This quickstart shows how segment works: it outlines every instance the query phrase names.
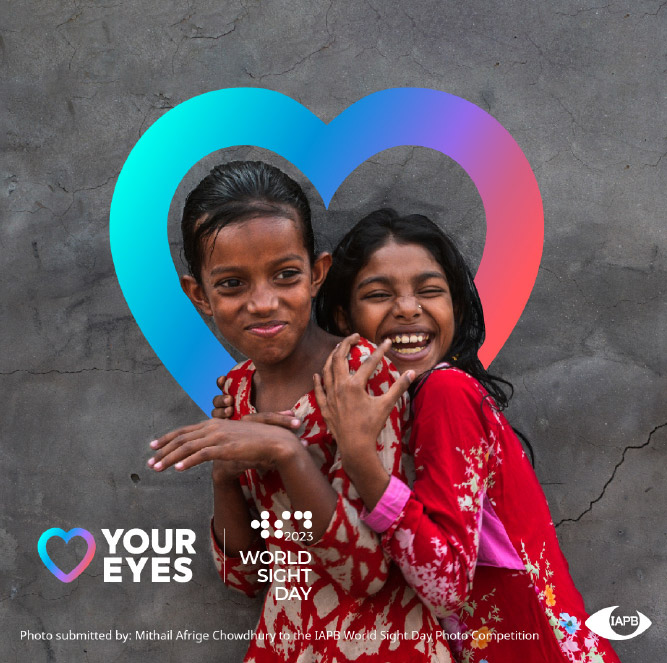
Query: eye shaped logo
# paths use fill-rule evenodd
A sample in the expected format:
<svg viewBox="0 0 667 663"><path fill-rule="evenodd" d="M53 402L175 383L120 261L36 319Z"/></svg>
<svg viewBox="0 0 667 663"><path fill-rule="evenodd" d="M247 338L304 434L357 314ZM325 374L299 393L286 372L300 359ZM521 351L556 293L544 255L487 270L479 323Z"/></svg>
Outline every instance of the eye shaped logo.
<svg viewBox="0 0 667 663"><path fill-rule="evenodd" d="M638 611L636 616L615 616L611 613L619 606L611 606L600 610L589 617L585 623L588 628L596 634L609 640L625 640L633 638L644 632L650 627L652 623L645 615ZM622 635L613 630L612 626L624 626L629 625L637 627L632 634Z"/></svg>

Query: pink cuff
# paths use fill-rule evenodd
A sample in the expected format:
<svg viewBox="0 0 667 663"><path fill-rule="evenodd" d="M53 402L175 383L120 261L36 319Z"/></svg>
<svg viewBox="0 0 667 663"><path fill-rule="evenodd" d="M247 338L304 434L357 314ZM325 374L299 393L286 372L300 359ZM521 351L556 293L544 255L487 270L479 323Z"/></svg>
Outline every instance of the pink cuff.
<svg viewBox="0 0 667 663"><path fill-rule="evenodd" d="M409 487L402 481L393 475L385 491L373 510L370 514L365 508L362 510L361 517L362 521L369 527L377 533L381 533L387 530L399 517L410 497L411 492Z"/></svg>

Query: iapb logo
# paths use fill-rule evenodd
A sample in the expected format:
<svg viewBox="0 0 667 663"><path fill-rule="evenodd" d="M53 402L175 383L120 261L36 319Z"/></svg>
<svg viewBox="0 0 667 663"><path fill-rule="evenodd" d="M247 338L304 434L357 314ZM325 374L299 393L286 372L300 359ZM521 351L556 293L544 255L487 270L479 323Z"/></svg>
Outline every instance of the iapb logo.
<svg viewBox="0 0 667 663"><path fill-rule="evenodd" d="M633 638L644 632L650 627L652 623L645 615L638 611L636 615L622 615L614 616L613 613L618 606L611 606L600 610L589 617L585 623L588 628L596 634L609 640L625 640ZM614 626L626 627L629 626L636 626L635 631L629 634L619 634L612 627Z"/></svg>

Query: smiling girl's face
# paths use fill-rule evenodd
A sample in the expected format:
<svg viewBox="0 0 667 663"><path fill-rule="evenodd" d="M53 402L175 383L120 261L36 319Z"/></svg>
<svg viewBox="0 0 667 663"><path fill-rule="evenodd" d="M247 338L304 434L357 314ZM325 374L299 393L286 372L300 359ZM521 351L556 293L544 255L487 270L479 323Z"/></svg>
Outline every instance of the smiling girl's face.
<svg viewBox="0 0 667 663"><path fill-rule="evenodd" d="M206 242L199 283L191 276L182 277L183 288L198 308L205 314L212 317L224 338L259 367L278 364L290 358L302 343L310 321L311 301L325 278L331 255L323 254L311 264L298 222L289 218L262 216L224 226Z"/></svg>
<svg viewBox="0 0 667 663"><path fill-rule="evenodd" d="M455 329L454 311L448 283L443 269L428 250L417 244L400 244L390 240L373 253L365 266L358 273L353 283L348 312L337 311L338 326L345 333L357 332L377 344L388 338L393 341L387 356L401 372L411 369L418 375L430 369L437 364L451 346Z"/></svg>

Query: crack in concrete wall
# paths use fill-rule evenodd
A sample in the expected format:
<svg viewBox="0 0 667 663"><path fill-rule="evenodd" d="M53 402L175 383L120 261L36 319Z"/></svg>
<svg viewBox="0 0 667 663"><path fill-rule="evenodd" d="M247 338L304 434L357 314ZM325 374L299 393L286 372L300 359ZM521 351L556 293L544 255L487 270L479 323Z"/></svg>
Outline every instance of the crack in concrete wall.
<svg viewBox="0 0 667 663"><path fill-rule="evenodd" d="M609 486L614 480L619 469L623 464L626 457L626 453L630 450L636 450L645 448L650 444L653 436L657 431L667 426L667 422L655 427L649 434L648 438L644 443L637 445L628 445L623 450L621 458L614 467L611 475L604 485L601 491L597 497L590 501L587 508L574 518L564 518L555 523L556 528L565 523L579 522L585 514L590 512L595 504L602 500Z"/></svg>

